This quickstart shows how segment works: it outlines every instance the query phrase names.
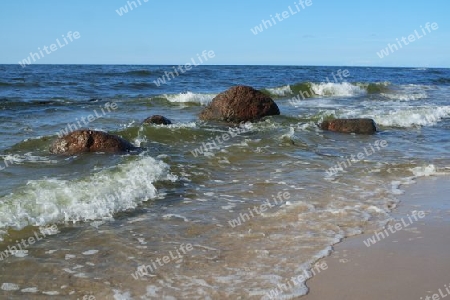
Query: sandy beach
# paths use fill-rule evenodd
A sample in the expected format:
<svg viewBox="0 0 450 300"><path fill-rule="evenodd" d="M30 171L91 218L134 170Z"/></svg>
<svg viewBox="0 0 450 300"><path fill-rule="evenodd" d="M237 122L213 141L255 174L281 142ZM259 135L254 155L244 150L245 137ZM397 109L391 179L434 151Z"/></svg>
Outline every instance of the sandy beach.
<svg viewBox="0 0 450 300"><path fill-rule="evenodd" d="M403 186L405 193L399 196L401 202L393 214L394 220L389 223L392 227L376 237L373 232L347 239L335 246L333 254L324 260L328 266L327 270L322 272L306 283L310 289L309 294L301 298L307 300L321 300L332 299L337 300L370 299L408 299L441 300L450 296L450 261L448 257L450 246L449 228L450 222L450 179L446 177L417 178L417 183L410 186ZM422 218L412 216L417 215L422 211L426 214ZM372 239L375 243L370 243L367 239Z"/></svg>

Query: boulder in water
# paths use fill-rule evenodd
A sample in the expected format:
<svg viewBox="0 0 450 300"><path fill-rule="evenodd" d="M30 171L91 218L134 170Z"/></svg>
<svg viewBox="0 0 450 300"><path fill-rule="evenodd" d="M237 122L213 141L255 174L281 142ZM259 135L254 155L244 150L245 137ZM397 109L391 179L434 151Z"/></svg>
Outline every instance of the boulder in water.
<svg viewBox="0 0 450 300"><path fill-rule="evenodd" d="M101 152L116 153L125 152L137 149L131 143L123 139L118 136L109 134L101 131L85 130L77 130L57 139L50 147L50 152L54 154L65 154L70 155L88 152Z"/></svg>
<svg viewBox="0 0 450 300"><path fill-rule="evenodd" d="M233 123L238 123L250 121L256 121L266 116L273 115L279 115L280 113L278 106L269 96L249 86L235 86L226 91L221 93L215 97L209 105L201 112L199 117L203 120L210 120L223 121Z"/></svg>

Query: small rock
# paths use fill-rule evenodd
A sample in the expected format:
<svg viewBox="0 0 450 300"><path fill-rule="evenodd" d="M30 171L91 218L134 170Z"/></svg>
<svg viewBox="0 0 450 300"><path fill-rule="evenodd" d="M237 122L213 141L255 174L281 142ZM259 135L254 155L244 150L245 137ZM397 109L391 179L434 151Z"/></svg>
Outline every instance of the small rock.
<svg viewBox="0 0 450 300"><path fill-rule="evenodd" d="M336 132L346 133L367 134L374 134L376 131L376 125L373 119L364 119L336 119L322 122L320 126L322 130L326 130Z"/></svg>
<svg viewBox="0 0 450 300"><path fill-rule="evenodd" d="M172 123L170 120L163 116L159 115L154 115L144 120L144 123L149 124L167 125L173 124Z"/></svg>

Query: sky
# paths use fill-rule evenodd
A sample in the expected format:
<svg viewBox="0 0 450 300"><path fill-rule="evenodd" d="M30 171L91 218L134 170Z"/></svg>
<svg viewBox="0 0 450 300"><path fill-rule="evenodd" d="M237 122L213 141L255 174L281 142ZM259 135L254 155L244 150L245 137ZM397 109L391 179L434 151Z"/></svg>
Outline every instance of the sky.
<svg viewBox="0 0 450 300"><path fill-rule="evenodd" d="M215 65L295 65L350 66L424 67L450 67L450 0L419 0L309 0L309 6L307 0L245 0L209 1L192 0L186 1L164 0L17 0L11 1L3 0L0 6L0 64L17 64L47 46L47 52L41 57L34 56L34 63L45 64L185 64L204 51L214 51L215 56L205 63ZM69 33L79 32L78 39L67 39ZM425 30L426 23L436 23L435 29ZM383 48L390 53L381 58L379 54ZM407 38L411 34L415 35L414 41L409 42ZM262 26L257 34L253 32L256 26ZM127 13L119 8L127 8ZM386 48L390 42L392 49ZM53 44L53 51L48 48Z"/></svg>

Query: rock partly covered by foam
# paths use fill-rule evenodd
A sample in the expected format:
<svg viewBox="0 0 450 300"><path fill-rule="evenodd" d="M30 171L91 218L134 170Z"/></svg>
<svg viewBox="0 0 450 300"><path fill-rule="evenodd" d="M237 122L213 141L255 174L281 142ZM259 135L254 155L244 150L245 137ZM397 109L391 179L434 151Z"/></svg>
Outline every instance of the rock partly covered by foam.
<svg viewBox="0 0 450 300"><path fill-rule="evenodd" d="M275 115L279 115L280 113L278 106L269 96L249 86L235 86L226 91L221 93L215 97L212 101L200 114L200 119L205 120L211 120L224 121L233 123L237 123L258 120L266 116Z"/></svg>
<svg viewBox="0 0 450 300"><path fill-rule="evenodd" d="M115 135L112 135L102 131L84 130L77 130L57 139L50 147L50 152L54 154L66 154L70 155L75 154L89 152L100 152L117 153L124 152L136 149L131 143Z"/></svg>
<svg viewBox="0 0 450 300"><path fill-rule="evenodd" d="M374 134L376 131L376 125L373 119L366 119L360 118L362 119L337 119L325 121L320 125L321 129L326 130L337 132L345 133L368 134Z"/></svg>
<svg viewBox="0 0 450 300"><path fill-rule="evenodd" d="M167 125L169 125L173 123L167 118L163 116L159 115L154 115L144 120L144 123L149 124Z"/></svg>

